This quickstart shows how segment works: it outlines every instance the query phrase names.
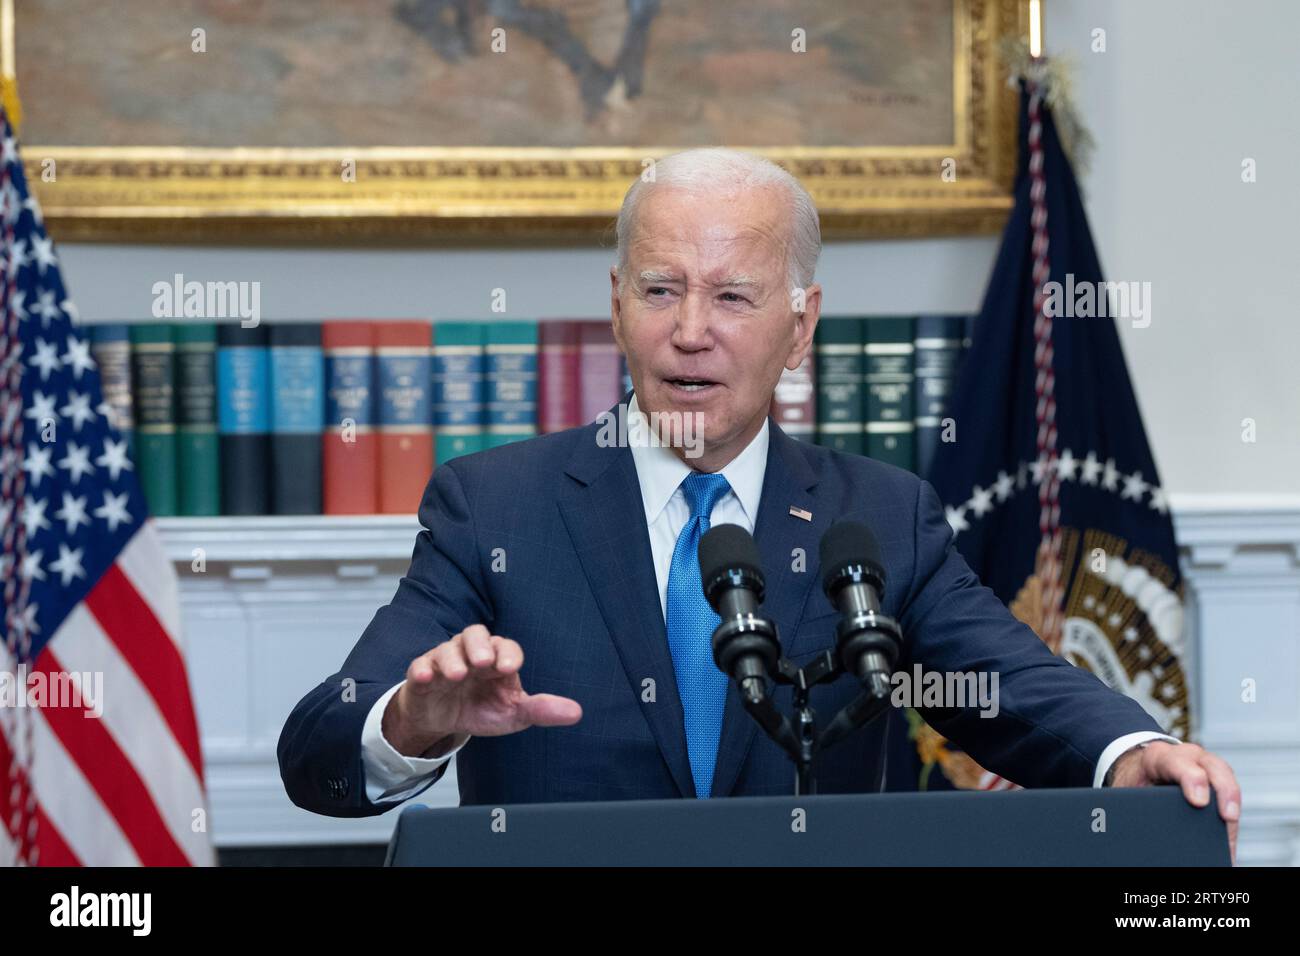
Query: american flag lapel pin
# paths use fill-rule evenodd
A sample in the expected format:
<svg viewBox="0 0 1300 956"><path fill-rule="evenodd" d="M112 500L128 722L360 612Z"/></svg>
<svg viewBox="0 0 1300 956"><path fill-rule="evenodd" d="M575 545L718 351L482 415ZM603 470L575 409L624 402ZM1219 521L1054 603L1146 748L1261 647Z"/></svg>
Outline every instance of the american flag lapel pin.
<svg viewBox="0 0 1300 956"><path fill-rule="evenodd" d="M791 505L789 509L789 514L802 519L803 520L811 522L813 516L811 512L793 505Z"/></svg>

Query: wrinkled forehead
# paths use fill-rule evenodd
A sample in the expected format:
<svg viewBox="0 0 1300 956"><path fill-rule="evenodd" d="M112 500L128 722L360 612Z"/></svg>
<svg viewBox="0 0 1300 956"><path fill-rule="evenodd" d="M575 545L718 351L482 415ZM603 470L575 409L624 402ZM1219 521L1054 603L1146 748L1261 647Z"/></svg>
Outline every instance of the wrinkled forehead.
<svg viewBox="0 0 1300 956"><path fill-rule="evenodd" d="M639 205L634 231L628 246L628 264L633 275L644 269L739 270L755 274L779 273L785 265L790 229L788 202L779 190L771 187L734 190L728 193L695 192L672 187L651 187Z"/></svg>

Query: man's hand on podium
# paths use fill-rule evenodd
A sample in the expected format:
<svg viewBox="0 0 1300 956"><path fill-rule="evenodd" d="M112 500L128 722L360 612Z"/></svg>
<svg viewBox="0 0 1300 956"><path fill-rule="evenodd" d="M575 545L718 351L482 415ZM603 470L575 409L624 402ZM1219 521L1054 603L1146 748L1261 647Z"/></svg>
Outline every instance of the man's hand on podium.
<svg viewBox="0 0 1300 956"><path fill-rule="evenodd" d="M536 726L562 726L576 724L582 717L581 706L572 699L550 694L528 695L523 689L518 674L524 659L522 648L514 640L491 634L485 626L476 623L411 662L401 689L390 699L383 716L382 734L399 753L412 757L441 757L471 736L501 736Z"/></svg>
<svg viewBox="0 0 1300 956"><path fill-rule="evenodd" d="M1175 744L1153 741L1123 753L1115 762L1111 786L1118 787L1146 786L1164 783L1178 783L1188 802L1197 807L1205 807L1209 800L1209 787L1212 786L1216 795L1219 814L1226 823L1232 859L1235 863L1241 800L1240 787L1230 766L1222 759L1197 745L1188 743Z"/></svg>

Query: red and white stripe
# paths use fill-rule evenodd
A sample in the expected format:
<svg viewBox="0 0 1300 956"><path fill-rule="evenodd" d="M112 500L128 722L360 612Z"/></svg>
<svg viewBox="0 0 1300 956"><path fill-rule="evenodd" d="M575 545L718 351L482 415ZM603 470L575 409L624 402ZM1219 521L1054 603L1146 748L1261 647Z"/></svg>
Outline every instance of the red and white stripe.
<svg viewBox="0 0 1300 956"><path fill-rule="evenodd" d="M179 606L175 576L150 521L130 541L117 560L67 619L31 666L31 671L103 674L102 718L87 716L81 708L25 708L32 729L29 760L10 761L16 741L0 736L0 762L30 770L21 787L35 795L34 815L26 833L9 830L0 847L18 851L25 861L58 865L207 865L213 862L198 734L179 637ZM0 793L0 819L11 820L13 789ZM13 658L0 662L12 672Z"/></svg>

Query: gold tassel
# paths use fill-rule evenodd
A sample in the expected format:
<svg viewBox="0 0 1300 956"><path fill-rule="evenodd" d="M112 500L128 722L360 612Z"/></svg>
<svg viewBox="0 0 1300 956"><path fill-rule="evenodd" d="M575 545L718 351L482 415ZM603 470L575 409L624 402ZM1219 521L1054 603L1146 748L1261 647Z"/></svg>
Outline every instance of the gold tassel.
<svg viewBox="0 0 1300 956"><path fill-rule="evenodd" d="M16 76L0 76L0 101L3 105L4 110L15 133L17 133L22 120L22 108L18 93Z"/></svg>

